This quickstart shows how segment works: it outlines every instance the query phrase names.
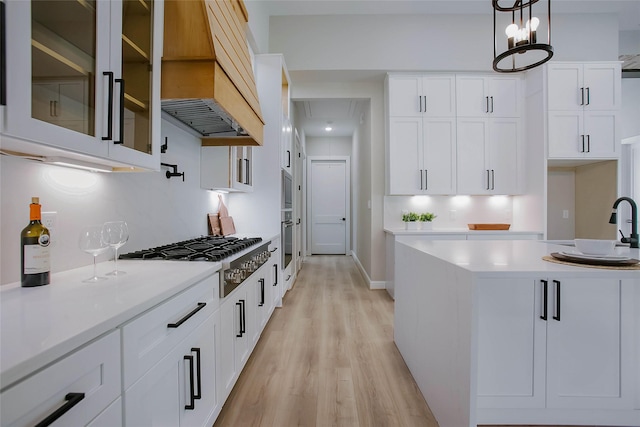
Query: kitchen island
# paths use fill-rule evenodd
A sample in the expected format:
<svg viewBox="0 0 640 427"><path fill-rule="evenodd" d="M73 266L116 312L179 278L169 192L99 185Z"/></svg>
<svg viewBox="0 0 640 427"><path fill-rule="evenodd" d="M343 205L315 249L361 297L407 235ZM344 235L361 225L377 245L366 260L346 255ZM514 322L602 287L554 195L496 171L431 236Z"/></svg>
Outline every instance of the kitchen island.
<svg viewBox="0 0 640 427"><path fill-rule="evenodd" d="M640 425L640 330L640 270L605 269L571 266L544 261L542 257L553 252L568 251L567 247L535 241L432 241L417 239L396 242L395 251L395 342L441 427L457 427L487 424L596 425L636 426ZM619 254L639 259L640 250L616 247Z"/></svg>

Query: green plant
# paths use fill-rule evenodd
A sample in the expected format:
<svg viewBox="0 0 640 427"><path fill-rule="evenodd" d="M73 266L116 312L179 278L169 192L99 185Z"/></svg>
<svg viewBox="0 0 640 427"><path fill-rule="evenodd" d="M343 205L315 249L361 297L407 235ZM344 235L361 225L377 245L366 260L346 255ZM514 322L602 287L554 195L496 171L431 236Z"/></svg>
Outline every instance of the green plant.
<svg viewBox="0 0 640 427"><path fill-rule="evenodd" d="M407 212L409 213L402 214L402 221L405 222L412 222L419 221L421 216L416 213L412 212Z"/></svg>
<svg viewBox="0 0 640 427"><path fill-rule="evenodd" d="M427 212L420 214L419 219L420 221L425 222L430 222L438 216L433 213Z"/></svg>

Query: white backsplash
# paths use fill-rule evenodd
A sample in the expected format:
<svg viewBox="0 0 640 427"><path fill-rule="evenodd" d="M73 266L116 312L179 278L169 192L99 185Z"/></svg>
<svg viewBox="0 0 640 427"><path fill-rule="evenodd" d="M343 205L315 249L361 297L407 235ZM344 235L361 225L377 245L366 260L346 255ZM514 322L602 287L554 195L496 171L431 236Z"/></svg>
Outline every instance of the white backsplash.
<svg viewBox="0 0 640 427"><path fill-rule="evenodd" d="M433 222L433 229L457 229L462 228L467 229L469 223L512 223L513 215L513 201L511 196L498 196L384 196L384 227L388 229L395 229L404 227L401 217L403 211L412 211L417 213L428 212L436 213L437 217Z"/></svg>
<svg viewBox="0 0 640 427"><path fill-rule="evenodd" d="M180 177L167 179L165 167L159 172L127 173L95 173L55 166L7 156L0 156L0 184L1 190L0 231L1 285L20 280L20 232L29 222L29 204L32 197L39 197L43 212L57 211L56 226L52 234L51 264L53 273L92 263L91 256L79 250L77 241L81 227L111 220L126 220L129 226L131 240L119 250L124 253L199 236L207 233L207 213L218 211L218 193L200 189L200 140L163 120L162 127L162 141L166 135L169 141L167 153L162 155L162 162L178 165L179 172L185 172L185 182ZM103 255L98 260L105 260L109 256Z"/></svg>

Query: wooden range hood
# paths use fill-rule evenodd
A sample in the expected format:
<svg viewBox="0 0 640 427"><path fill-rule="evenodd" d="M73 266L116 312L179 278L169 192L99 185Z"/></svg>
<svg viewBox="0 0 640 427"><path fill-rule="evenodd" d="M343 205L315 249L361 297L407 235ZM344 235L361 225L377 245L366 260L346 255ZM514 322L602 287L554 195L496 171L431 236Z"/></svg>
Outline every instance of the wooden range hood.
<svg viewBox="0 0 640 427"><path fill-rule="evenodd" d="M245 35L248 16L243 0L165 0L164 5L164 41L161 77L161 88L162 110L171 115L200 134L204 145L246 145L263 146L263 121L260 108L256 85Z"/></svg>

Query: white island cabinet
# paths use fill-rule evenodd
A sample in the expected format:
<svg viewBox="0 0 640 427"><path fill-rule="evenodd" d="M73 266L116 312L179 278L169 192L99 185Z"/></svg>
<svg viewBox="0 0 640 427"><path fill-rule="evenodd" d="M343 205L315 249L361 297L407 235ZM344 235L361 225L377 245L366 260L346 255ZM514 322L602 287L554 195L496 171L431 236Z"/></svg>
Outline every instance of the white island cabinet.
<svg viewBox="0 0 640 427"><path fill-rule="evenodd" d="M395 244L395 341L425 398L441 427L475 426L479 424L603 425L640 426L640 373L637 362L640 351L640 270L616 270L568 266L542 260L542 256L568 248L536 241L435 241L414 240ZM627 248L617 248L619 252L638 259L640 251Z"/></svg>

